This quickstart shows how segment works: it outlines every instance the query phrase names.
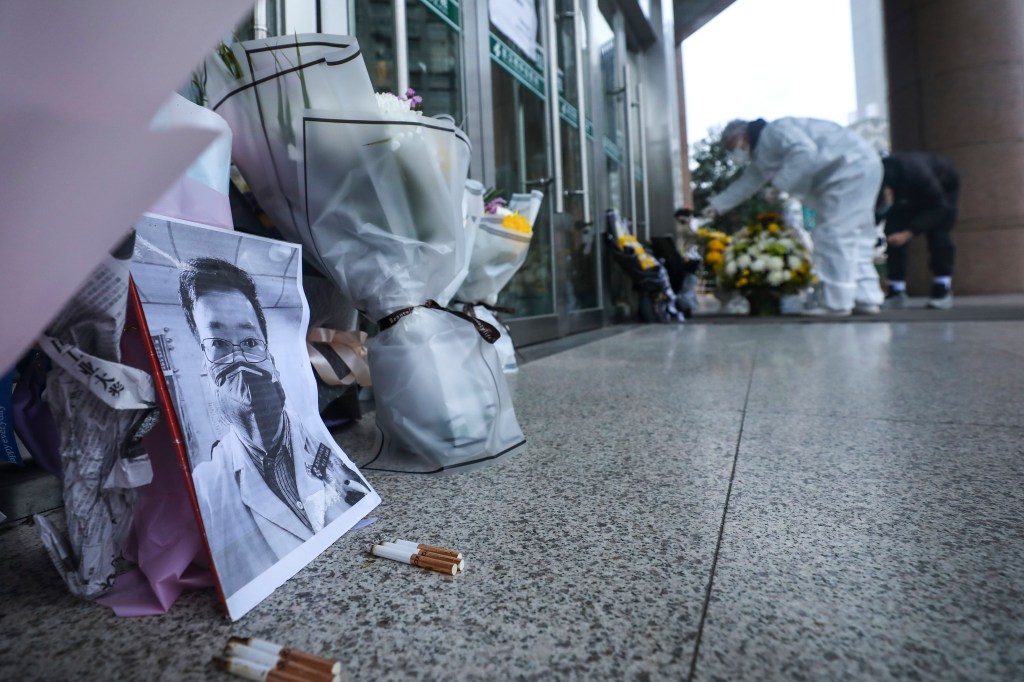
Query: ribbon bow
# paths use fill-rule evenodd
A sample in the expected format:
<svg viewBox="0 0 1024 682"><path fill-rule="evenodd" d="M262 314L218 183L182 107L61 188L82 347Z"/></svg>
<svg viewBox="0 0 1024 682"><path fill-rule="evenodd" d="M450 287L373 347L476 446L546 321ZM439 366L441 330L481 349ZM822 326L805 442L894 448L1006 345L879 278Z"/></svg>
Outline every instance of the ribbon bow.
<svg viewBox="0 0 1024 682"><path fill-rule="evenodd" d="M315 327L309 329L306 340L307 350L312 365L323 382L331 386L350 385L354 382L363 387L372 385L365 344L367 339L367 333L352 331L340 331L332 329ZM329 346L336 356L332 358L314 344L324 344Z"/></svg>
<svg viewBox="0 0 1024 682"><path fill-rule="evenodd" d="M378 322L379 331L383 331L396 324L399 320L412 313L416 307L422 307L444 311L463 319L472 324L483 340L490 344L494 344L501 335L497 328L490 324L466 313L442 306L433 300L429 300L421 306L414 306L401 309L389 315Z"/></svg>

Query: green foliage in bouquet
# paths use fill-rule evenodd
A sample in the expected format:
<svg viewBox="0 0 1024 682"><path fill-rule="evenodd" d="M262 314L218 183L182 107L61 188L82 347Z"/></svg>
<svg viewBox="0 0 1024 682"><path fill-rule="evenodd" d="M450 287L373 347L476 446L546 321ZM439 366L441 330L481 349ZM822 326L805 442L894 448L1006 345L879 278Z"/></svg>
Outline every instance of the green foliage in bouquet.
<svg viewBox="0 0 1024 682"><path fill-rule="evenodd" d="M691 182L693 193L694 206L698 211L704 208L711 197L721 192L740 176L743 169L732 162L728 157L727 150L720 140L721 127L709 129L707 137L693 144L691 150ZM769 187L760 191L753 197L717 219L715 227L730 235L756 220L758 215L766 213L782 213L784 206L776 190Z"/></svg>
<svg viewBox="0 0 1024 682"><path fill-rule="evenodd" d="M814 283L811 254L792 230L781 225L778 214L761 214L756 221L734 234L724 253L724 262L719 271L719 285L726 290L737 291L748 296L755 293L768 293L780 295L796 293Z"/></svg>

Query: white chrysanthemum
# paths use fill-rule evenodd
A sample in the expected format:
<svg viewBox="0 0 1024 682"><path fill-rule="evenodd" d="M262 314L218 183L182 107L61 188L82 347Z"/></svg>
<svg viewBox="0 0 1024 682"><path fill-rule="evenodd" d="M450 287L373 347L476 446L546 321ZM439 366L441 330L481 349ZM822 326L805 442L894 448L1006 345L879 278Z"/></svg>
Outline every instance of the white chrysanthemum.
<svg viewBox="0 0 1024 682"><path fill-rule="evenodd" d="M784 259L778 256L774 256L767 259L768 269L772 271L780 271L784 269L785 265Z"/></svg>
<svg viewBox="0 0 1024 682"><path fill-rule="evenodd" d="M745 254L740 256L736 259L736 263L739 268L744 269L749 268L751 264L751 258Z"/></svg>
<svg viewBox="0 0 1024 682"><path fill-rule="evenodd" d="M378 108L383 115L388 116L401 116L413 118L422 116L422 111L411 111L411 101L402 99L391 93L386 92L384 93L375 93Z"/></svg>
<svg viewBox="0 0 1024 682"><path fill-rule="evenodd" d="M758 258L751 263L750 268L751 272L764 272L767 268L767 264L764 259Z"/></svg>
<svg viewBox="0 0 1024 682"><path fill-rule="evenodd" d="M787 264L790 269L796 269L800 267L803 263L802 259L794 255L790 255L787 259Z"/></svg>
<svg viewBox="0 0 1024 682"><path fill-rule="evenodd" d="M787 238L783 238L777 241L779 244L788 250L795 248L795 244L792 239Z"/></svg>
<svg viewBox="0 0 1024 682"><path fill-rule="evenodd" d="M736 261L731 260L725 264L725 272L727 276L731 277L735 275L739 268L739 267Z"/></svg>
<svg viewBox="0 0 1024 682"><path fill-rule="evenodd" d="M782 271L772 271L767 275L767 279L768 283L772 286L779 286L786 280Z"/></svg>

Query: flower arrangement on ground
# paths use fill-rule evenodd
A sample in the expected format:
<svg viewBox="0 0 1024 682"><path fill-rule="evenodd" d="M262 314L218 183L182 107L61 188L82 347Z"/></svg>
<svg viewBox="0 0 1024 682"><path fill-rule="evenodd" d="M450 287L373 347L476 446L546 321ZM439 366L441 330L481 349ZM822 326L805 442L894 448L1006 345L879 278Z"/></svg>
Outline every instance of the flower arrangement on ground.
<svg viewBox="0 0 1024 682"><path fill-rule="evenodd" d="M609 246L608 251L632 281L634 290L640 295L639 303L641 320L647 322L660 322L681 321L685 318L677 305L677 296L670 283L668 274L664 265L648 253L628 228L626 222L614 209L606 213L606 239Z"/></svg>
<svg viewBox="0 0 1024 682"><path fill-rule="evenodd" d="M703 275L704 282L709 285L714 285L725 261L724 252L731 242L733 238L719 230L709 227L699 227L696 232L696 244L699 253L705 265Z"/></svg>
<svg viewBox="0 0 1024 682"><path fill-rule="evenodd" d="M761 214L757 221L736 233L724 251L722 264L718 276L718 283L725 290L739 292L747 298L751 305L751 315L777 314L779 301L783 295L797 293L814 283L811 253L790 228L783 226L777 214Z"/></svg>

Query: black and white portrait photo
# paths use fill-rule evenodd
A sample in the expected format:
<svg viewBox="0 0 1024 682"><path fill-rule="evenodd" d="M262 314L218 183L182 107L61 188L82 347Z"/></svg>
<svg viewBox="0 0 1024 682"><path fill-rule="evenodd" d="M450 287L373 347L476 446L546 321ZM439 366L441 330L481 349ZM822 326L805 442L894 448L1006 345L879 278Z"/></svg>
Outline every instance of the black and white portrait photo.
<svg viewBox="0 0 1024 682"><path fill-rule="evenodd" d="M315 384L304 341L309 312L301 291L301 256L298 246L204 226L147 216L138 222L132 273L177 416L185 436L192 482L216 573L232 619L242 615L341 536L380 502L377 495L330 435L319 416Z"/></svg>

